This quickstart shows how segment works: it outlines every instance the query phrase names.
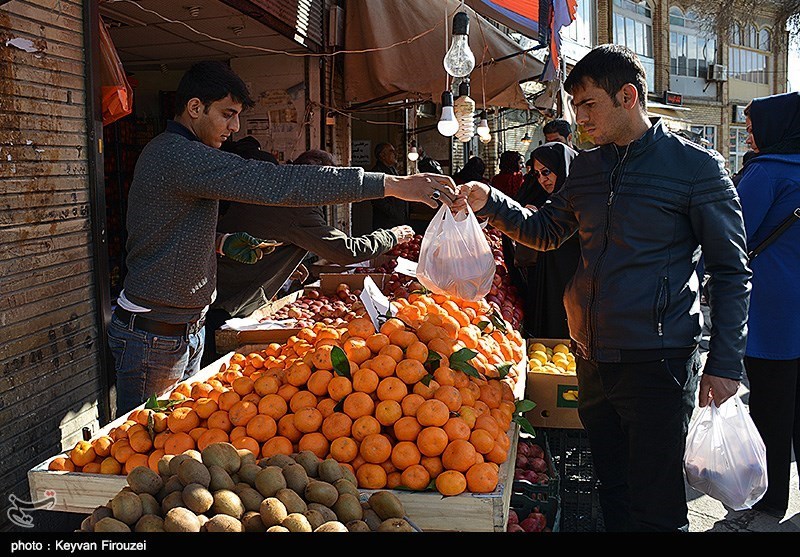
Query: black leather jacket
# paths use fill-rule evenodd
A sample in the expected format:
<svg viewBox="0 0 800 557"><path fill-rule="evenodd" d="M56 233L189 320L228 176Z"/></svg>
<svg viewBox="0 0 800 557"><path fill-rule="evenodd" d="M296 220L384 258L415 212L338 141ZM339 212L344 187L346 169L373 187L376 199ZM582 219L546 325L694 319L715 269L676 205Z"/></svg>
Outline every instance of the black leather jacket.
<svg viewBox="0 0 800 557"><path fill-rule="evenodd" d="M696 348L702 334L698 276L695 271L703 247L705 271L710 275L708 290L712 329L705 373L738 380L742 378L751 274L746 254L745 232L739 199L720 156L670 133L657 119L640 139L623 148L610 144L582 152L573 162L567 182L545 207L535 214L494 189L479 216L489 216L491 224L519 242L541 250L555 249L577 230L581 246L581 260L564 296L571 338L578 355L596 362L646 361L689 354Z"/></svg>

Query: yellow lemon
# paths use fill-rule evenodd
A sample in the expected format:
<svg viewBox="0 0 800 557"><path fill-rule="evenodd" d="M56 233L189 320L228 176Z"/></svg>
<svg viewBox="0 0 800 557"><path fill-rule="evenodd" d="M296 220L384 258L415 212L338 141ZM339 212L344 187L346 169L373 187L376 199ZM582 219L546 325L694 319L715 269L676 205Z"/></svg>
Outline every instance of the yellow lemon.
<svg viewBox="0 0 800 557"><path fill-rule="evenodd" d="M542 365L548 362L548 358L546 353L542 352L543 351L536 350L530 355L530 359L539 361Z"/></svg>
<svg viewBox="0 0 800 557"><path fill-rule="evenodd" d="M535 342L530 345L529 349L529 353L534 353L532 352L539 351L546 352L546 347L542 344L538 342Z"/></svg>
<svg viewBox="0 0 800 557"><path fill-rule="evenodd" d="M566 354L569 353L569 349L565 344L561 343L560 343L553 347L553 352L558 353L562 353Z"/></svg>

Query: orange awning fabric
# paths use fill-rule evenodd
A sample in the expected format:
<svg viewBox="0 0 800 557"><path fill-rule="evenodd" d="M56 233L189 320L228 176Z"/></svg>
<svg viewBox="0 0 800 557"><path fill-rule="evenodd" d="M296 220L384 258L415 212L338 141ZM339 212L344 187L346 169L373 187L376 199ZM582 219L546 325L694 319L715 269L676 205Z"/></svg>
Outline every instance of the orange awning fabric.
<svg viewBox="0 0 800 557"><path fill-rule="evenodd" d="M352 106L379 106L394 101L412 98L438 102L448 83L443 61L449 42L453 14L463 5L459 0L351 0L347 2L345 51L371 51L344 54L345 100ZM519 83L535 79L542 73L543 63L529 53L523 53L520 45L466 5L470 18L469 43L476 60L476 66L470 76L471 96L481 107L485 94L486 106L530 109ZM445 24L448 34L445 40Z"/></svg>

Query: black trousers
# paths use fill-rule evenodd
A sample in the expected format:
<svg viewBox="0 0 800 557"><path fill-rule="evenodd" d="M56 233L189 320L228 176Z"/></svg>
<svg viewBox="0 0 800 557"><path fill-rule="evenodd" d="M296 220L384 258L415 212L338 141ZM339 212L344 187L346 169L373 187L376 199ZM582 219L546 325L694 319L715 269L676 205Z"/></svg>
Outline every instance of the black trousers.
<svg viewBox="0 0 800 557"><path fill-rule="evenodd" d="M792 450L792 446L796 451L800 446L800 359L788 360L770 360L746 357L745 364L750 390L748 402L751 416L766 446L768 483L768 489L759 503L785 511L788 507Z"/></svg>
<svg viewBox="0 0 800 557"><path fill-rule="evenodd" d="M576 358L579 395L579 415L589 438L594 470L600 484L598 488L605 528L609 532L668 531L688 530L688 516L683 469L683 459L688 426L695 403L700 363L700 355L696 350L690 357L637 363L599 363Z"/></svg>

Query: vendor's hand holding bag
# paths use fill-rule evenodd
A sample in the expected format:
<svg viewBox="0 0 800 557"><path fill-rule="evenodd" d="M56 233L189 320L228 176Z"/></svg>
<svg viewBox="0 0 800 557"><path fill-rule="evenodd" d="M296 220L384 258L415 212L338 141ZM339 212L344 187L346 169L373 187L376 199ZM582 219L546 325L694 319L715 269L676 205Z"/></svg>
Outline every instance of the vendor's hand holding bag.
<svg viewBox="0 0 800 557"><path fill-rule="evenodd" d="M461 211L454 217L448 206L442 205L428 226L421 242L417 275L419 282L434 293L448 294L466 300L475 301L486 295L491 288L496 266L492 252L485 235L471 209L467 207L467 212Z"/></svg>
<svg viewBox="0 0 800 557"><path fill-rule="evenodd" d="M689 427L684 458L684 465L687 481L693 488L718 500L735 511L750 509L767 491L766 449L763 441L750 415L738 395L729 399L718 408L714 402L699 410Z"/></svg>

